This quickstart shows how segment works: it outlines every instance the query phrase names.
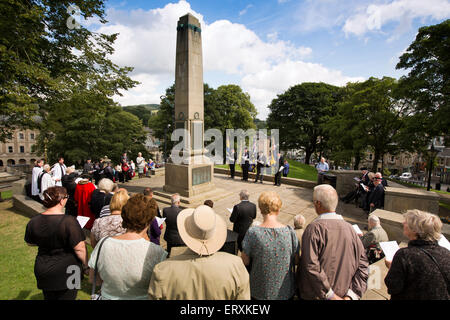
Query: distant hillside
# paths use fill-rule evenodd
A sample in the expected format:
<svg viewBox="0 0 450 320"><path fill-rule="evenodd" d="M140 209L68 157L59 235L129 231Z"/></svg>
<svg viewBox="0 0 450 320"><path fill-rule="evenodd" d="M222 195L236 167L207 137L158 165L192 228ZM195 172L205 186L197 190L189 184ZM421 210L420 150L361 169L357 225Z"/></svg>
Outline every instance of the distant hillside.
<svg viewBox="0 0 450 320"><path fill-rule="evenodd" d="M130 112L142 120L143 125L146 126L148 125L148 121L150 117L158 112L160 108L160 104L143 104L139 105L135 105L123 106L124 111Z"/></svg>

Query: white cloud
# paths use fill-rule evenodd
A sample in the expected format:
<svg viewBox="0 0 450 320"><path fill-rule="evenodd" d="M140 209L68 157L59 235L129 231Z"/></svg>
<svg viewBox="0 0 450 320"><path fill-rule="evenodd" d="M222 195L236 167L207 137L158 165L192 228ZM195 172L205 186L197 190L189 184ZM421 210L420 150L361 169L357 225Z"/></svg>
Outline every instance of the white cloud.
<svg viewBox="0 0 450 320"><path fill-rule="evenodd" d="M320 64L304 62L314 54L311 48L278 39L278 34L268 34L266 40L261 39L257 34L242 24L234 23L227 20L218 20L207 24L201 14L192 10L189 3L185 1L179 1L158 9L146 10L141 9L128 11L113 9L107 11L108 25L100 26L97 31L104 33L120 33L114 45L115 52L111 59L121 66L133 66L135 69L131 75L132 79L139 80L142 84L124 93L124 97L114 97L121 105L152 103L159 103L159 98L174 81L176 34L176 25L179 18L189 12L200 20L202 31L204 75L213 74L216 79L223 75L223 79L232 78L241 80L237 84L242 86L243 90L248 92L259 113L258 117L265 118L268 112L267 107L276 95L286 90L292 85L306 81L311 82L323 82L342 85L353 79L344 76L339 70L330 70ZM203 77L206 83L211 80ZM225 79L222 84L228 84Z"/></svg>
<svg viewBox="0 0 450 320"><path fill-rule="evenodd" d="M275 65L268 69L262 70L256 73L245 76L242 80L242 85L244 90L248 91L255 105L262 106L268 106L277 95L282 93L292 86L304 82L323 82L339 86L344 86L347 82L364 81L363 77L348 77L343 75L341 71L329 69L320 64L314 63L309 63L301 61L287 60L283 62ZM259 108L262 118L266 117L269 111L267 108Z"/></svg>
<svg viewBox="0 0 450 320"><path fill-rule="evenodd" d="M254 5L250 4L248 5L244 8L244 9L239 12L239 16L245 15L247 13L248 9L252 8L253 6Z"/></svg>
<svg viewBox="0 0 450 320"><path fill-rule="evenodd" d="M133 80L139 81L141 84L127 91L121 91L123 96L117 96L113 99L119 103L123 106L130 105L135 105L151 103L159 103L160 97L165 92L160 92L159 89L161 82L160 77L144 73L136 74L132 76Z"/></svg>
<svg viewBox="0 0 450 320"><path fill-rule="evenodd" d="M347 35L352 34L361 36L368 32L379 31L387 24L393 22L398 22L399 26L395 31L393 36L389 40L395 40L399 33L402 33L409 28L413 19L418 18L431 18L437 20L450 17L450 1L446 0L395 0L389 3L379 4L371 4L357 13L346 19L343 30Z"/></svg>

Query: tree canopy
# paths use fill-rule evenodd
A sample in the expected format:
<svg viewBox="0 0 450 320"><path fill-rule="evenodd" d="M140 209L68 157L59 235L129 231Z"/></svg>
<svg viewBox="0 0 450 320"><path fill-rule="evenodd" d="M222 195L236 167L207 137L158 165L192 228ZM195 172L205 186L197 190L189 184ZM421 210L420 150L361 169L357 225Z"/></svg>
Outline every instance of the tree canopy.
<svg viewBox="0 0 450 320"><path fill-rule="evenodd" d="M74 5L78 7L80 16L84 19L95 17L102 23L106 23L103 0L52 1L48 0L32 1L10 0L0 2L0 106L0 142L10 138L14 129L21 127L37 127L40 131L39 141L48 141L49 154L58 153L71 157L73 150L79 150L75 154L83 154L97 149L82 149L83 142L75 139L60 143L65 132L60 128L69 128L78 122L84 132L77 133L86 137L98 135L103 132L96 129L96 124L105 120L97 118L116 113L116 105L112 99L113 96L136 85L136 81L131 80L127 75L133 68L117 66L107 58L114 51L112 46L118 34L107 35L88 30L82 24L78 27L73 24L70 7ZM43 154L44 146L41 142L37 149ZM78 118L67 117L77 114ZM107 140L109 135L102 136ZM124 122L122 128L128 125ZM86 113L90 118L85 117Z"/></svg>
<svg viewBox="0 0 450 320"><path fill-rule="evenodd" d="M269 106L270 113L267 119L267 124L270 129L279 129L280 150L297 149L304 150L306 154L304 163L309 164L311 156L314 152L322 149L328 139L327 132L322 128L333 114L337 103L340 99L341 93L341 88L325 83L303 83L289 88L287 91L277 96Z"/></svg>
<svg viewBox="0 0 450 320"><path fill-rule="evenodd" d="M212 88L207 84L204 84L204 129L206 130L214 128L220 130L224 136L227 129L245 129L256 128L254 121L257 113L256 109L250 100L250 96L246 93L237 85L226 85L220 86L216 89ZM166 89L166 96L161 100L160 109L157 115L152 116L149 121L149 127L153 130L153 134L160 139L166 138L166 144L167 154L175 144L169 140L173 130L174 113L175 87L173 84L170 88Z"/></svg>
<svg viewBox="0 0 450 320"><path fill-rule="evenodd" d="M344 160L350 160L352 156L356 158L355 164L357 168L362 153L368 148L372 149L374 155L373 159L372 170L376 171L378 167L378 162L386 153L395 154L401 147L399 140L401 131L404 125L403 118L405 104L396 97L397 80L387 77L380 79L372 77L366 81L357 83L351 83L347 84L342 102L338 104L337 112L324 127L330 136L330 144L335 146L333 158Z"/></svg>
<svg viewBox="0 0 450 320"><path fill-rule="evenodd" d="M401 78L400 83L404 100L409 100L411 117L408 123L408 130L407 134L412 142L416 143L417 148L426 144L433 138L437 136L448 136L450 124L450 19L439 24L420 28L415 39L401 57L396 68L409 70L408 75Z"/></svg>

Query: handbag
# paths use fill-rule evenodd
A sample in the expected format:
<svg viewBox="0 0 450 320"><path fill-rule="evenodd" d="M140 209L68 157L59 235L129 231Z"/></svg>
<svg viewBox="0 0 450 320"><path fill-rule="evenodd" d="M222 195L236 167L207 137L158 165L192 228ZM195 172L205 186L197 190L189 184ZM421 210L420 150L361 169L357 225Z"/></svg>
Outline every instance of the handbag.
<svg viewBox="0 0 450 320"><path fill-rule="evenodd" d="M102 246L108 237L104 237L102 242L98 244L99 246L95 263L93 280L91 294L91 300L101 300L101 292L100 294L96 294L96 278L98 271L98 262Z"/></svg>

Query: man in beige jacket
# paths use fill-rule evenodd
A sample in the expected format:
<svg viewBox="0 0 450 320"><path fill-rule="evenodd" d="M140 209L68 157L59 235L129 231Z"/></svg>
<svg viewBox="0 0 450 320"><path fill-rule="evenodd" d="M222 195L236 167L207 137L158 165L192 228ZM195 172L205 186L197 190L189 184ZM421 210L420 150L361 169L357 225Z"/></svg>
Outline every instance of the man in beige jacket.
<svg viewBox="0 0 450 320"><path fill-rule="evenodd" d="M367 289L368 271L368 262L364 248L361 241L351 225L335 212L338 202L338 196L335 189L331 185L323 184L314 187L313 200L316 212L320 216L309 224L304 231L300 263L297 274L300 298L306 300L341 300L360 299Z"/></svg>

